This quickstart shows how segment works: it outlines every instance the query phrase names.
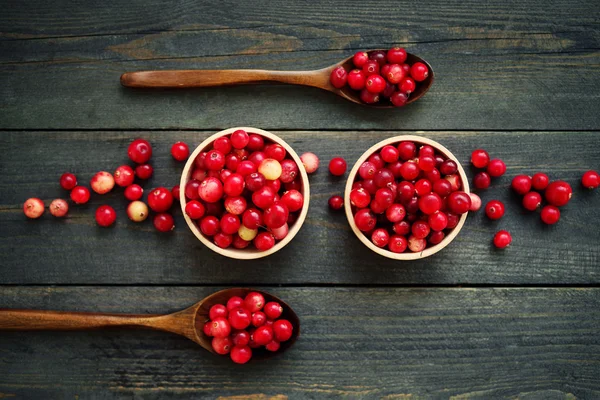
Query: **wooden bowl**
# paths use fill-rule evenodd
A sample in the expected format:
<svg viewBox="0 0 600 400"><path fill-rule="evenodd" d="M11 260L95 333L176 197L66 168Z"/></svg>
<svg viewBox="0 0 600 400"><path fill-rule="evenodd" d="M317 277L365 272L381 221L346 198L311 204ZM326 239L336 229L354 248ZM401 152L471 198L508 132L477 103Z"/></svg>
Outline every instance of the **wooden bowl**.
<svg viewBox="0 0 600 400"><path fill-rule="evenodd" d="M450 151L437 142L423 137L410 135L391 137L376 144L366 151L356 162L349 175L345 190L344 199L345 212L349 223L353 231L360 240L369 248L376 253L391 259L402 260L410 260L421 259L433 255L447 246L458 235L464 224L468 213L462 214L456 227L446 235L444 239L438 244L427 248L421 252L417 253L410 252L399 253L395 253L385 249L377 247L363 232L358 229L354 221L350 199L350 193L358 172L360 165L367 160L369 156L378 151L386 145L395 144L404 141L411 141L417 144L430 145L438 152L447 158L455 161L458 167L458 173L461 179L462 186L461 190L469 194L469 185L467 177L460 163Z"/></svg>
<svg viewBox="0 0 600 400"><path fill-rule="evenodd" d="M260 129L249 127L234 127L215 133L200 144L189 157L184 168L181 176L180 185L181 190L180 203L184 217L188 226L197 238L206 246L217 253L227 257L243 260L255 259L267 256L276 252L281 249L290 242L300 229L306 217L308 211L310 194L308 177L300 159L296 153L287 143L277 136L269 132ZM289 228L288 235L283 239L277 242L271 249L264 251L249 247L245 249L239 249L231 248L223 249L215 245L213 242L203 235L198 226L185 212L185 206L187 202L184 193L185 186L190 179L194 165L194 161L199 154L207 148L211 147L214 140L222 136L227 136L239 129L247 131L245 132L258 134L267 139L284 147L287 152L299 167L300 177L302 184L301 192L304 198L304 204L297 219Z"/></svg>

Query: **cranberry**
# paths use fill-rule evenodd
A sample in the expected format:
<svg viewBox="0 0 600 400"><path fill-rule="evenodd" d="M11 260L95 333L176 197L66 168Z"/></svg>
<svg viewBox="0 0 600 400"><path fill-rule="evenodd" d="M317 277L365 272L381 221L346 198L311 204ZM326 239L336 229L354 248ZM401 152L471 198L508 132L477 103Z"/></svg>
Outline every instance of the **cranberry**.
<svg viewBox="0 0 600 400"><path fill-rule="evenodd" d="M49 210L51 214L55 217L63 217L67 214L69 207L67 202L63 199L56 199L51 202L51 203L49 207ZM43 202L42 205L43 207Z"/></svg>
<svg viewBox="0 0 600 400"><path fill-rule="evenodd" d="M358 170L359 176L363 179L372 179L374 176L377 169L374 164L368 161L364 161L360 166Z"/></svg>
<svg viewBox="0 0 600 400"><path fill-rule="evenodd" d="M388 50L386 55L387 57L387 61L390 63L397 64L401 64L405 62L407 58L407 53L405 49L400 47L394 47L389 50Z"/></svg>
<svg viewBox="0 0 600 400"><path fill-rule="evenodd" d="M239 229L241 224L239 219L236 215L229 213L225 213L222 217L220 221L220 230L224 233L230 235L236 233Z"/></svg>
<svg viewBox="0 0 600 400"><path fill-rule="evenodd" d="M232 340L228 337L218 338L216 337L212 339L211 345L213 349L217 354L224 355L229 354L230 351L233 346L233 344Z"/></svg>
<svg viewBox="0 0 600 400"><path fill-rule="evenodd" d="M216 178L212 177L207 177L201 184L198 190L201 199L208 203L212 203L216 202L222 198L223 194L223 186L220 180Z"/></svg>
<svg viewBox="0 0 600 400"><path fill-rule="evenodd" d="M546 205L548 206L543 207L541 213L541 220L546 224L550 225L554 224L558 222L560 218L560 211L556 206L550 205Z"/></svg>
<svg viewBox="0 0 600 400"><path fill-rule="evenodd" d="M241 307L243 307L243 300L241 297L237 296L232 296L227 302L226 307L228 311L229 312L236 308Z"/></svg>
<svg viewBox="0 0 600 400"><path fill-rule="evenodd" d="M252 355L252 351L250 347L246 346L236 346L231 349L230 354L232 361L238 364L245 364L251 359Z"/></svg>
<svg viewBox="0 0 600 400"><path fill-rule="evenodd" d="M469 210L470 211L478 211L481 207L482 203L481 199L477 194L473 193L469 193L469 195L471 199L471 206Z"/></svg>
<svg viewBox="0 0 600 400"><path fill-rule="evenodd" d="M366 63L369 61L369 57L367 53L362 51L358 51L353 57L353 62L356 67L360 68Z"/></svg>
<svg viewBox="0 0 600 400"><path fill-rule="evenodd" d="M245 198L241 196L235 197L227 197L224 202L225 210L229 213L236 215L240 215L246 210L247 206L247 202Z"/></svg>
<svg viewBox="0 0 600 400"><path fill-rule="evenodd" d="M236 172L244 177L257 171L257 167L253 162L246 160L240 162L236 170Z"/></svg>
<svg viewBox="0 0 600 400"><path fill-rule="evenodd" d="M464 192L457 192L450 193L447 198L447 204L449 209L452 213L459 214L463 214L469 211L471 204L471 200L469 195Z"/></svg>
<svg viewBox="0 0 600 400"><path fill-rule="evenodd" d="M253 192L265 186L266 180L266 178L261 173L255 172L251 174L250 174L245 177L245 185L248 189L249 190Z"/></svg>
<svg viewBox="0 0 600 400"><path fill-rule="evenodd" d="M243 225L241 225L237 233L240 239L247 243L249 245L250 241L251 241L255 238L258 233L258 229L250 229ZM243 247L247 247L245 242Z"/></svg>
<svg viewBox="0 0 600 400"><path fill-rule="evenodd" d="M393 203L395 196L395 192L390 189L386 187L378 189L375 195L374 200L386 209Z"/></svg>
<svg viewBox="0 0 600 400"><path fill-rule="evenodd" d="M485 168L487 167L490 160L489 154L485 150L481 149L477 149L472 152L471 158L471 162L474 167L479 168Z"/></svg>
<svg viewBox="0 0 600 400"><path fill-rule="evenodd" d="M288 159L284 159L281 163L282 172L280 178L281 182L285 183L289 183L295 180L299 173L299 168L295 161Z"/></svg>
<svg viewBox="0 0 600 400"><path fill-rule="evenodd" d="M234 197L239 196L242 194L245 187L245 181L243 176L237 173L233 173L228 177L224 180L223 188L223 192L228 196Z"/></svg>
<svg viewBox="0 0 600 400"><path fill-rule="evenodd" d="M206 169L206 167L204 163L206 156L207 153L205 152L201 152L196 158L194 161L195 168L196 167L202 169ZM214 142L213 145L214 147Z"/></svg>
<svg viewBox="0 0 600 400"><path fill-rule="evenodd" d="M281 198L281 202L287 207L290 212L294 212L299 211L302 207L304 202L303 196L298 190L292 189L293 190L286 191ZM341 204L343 205L343 200L340 195ZM331 198L329 204L331 207Z"/></svg>
<svg viewBox="0 0 600 400"><path fill-rule="evenodd" d="M533 175L532 180L532 185L533 189L541 191L542 190L546 189L549 183L549 176L543 173L537 173Z"/></svg>
<svg viewBox="0 0 600 400"><path fill-rule="evenodd" d="M393 231L398 235L404 236L410 232L411 224L406 221L401 221L399 222L394 224L392 228Z"/></svg>
<svg viewBox="0 0 600 400"><path fill-rule="evenodd" d="M147 218L148 214L148 208L146 204L141 201L134 201L129 204L127 208L127 212L129 219L135 222L142 222Z"/></svg>
<svg viewBox="0 0 600 400"><path fill-rule="evenodd" d="M158 213L164 212L171 208L173 201L173 197L171 193L168 189L163 187L159 187L151 191L151 192L148 196L148 204L150 208L154 211Z"/></svg>
<svg viewBox="0 0 600 400"><path fill-rule="evenodd" d="M223 154L227 154L231 152L232 148L231 142L229 138L225 136L221 136L213 141L213 149L218 151L222 153Z"/></svg>
<svg viewBox="0 0 600 400"><path fill-rule="evenodd" d="M429 145L422 145L419 149L419 157L425 156L429 156L434 157L435 155L435 151L433 147Z"/></svg>
<svg viewBox="0 0 600 400"><path fill-rule="evenodd" d="M416 81L420 82L425 80L429 75L428 67L424 64L420 62L417 62L411 66L410 73L413 79Z"/></svg>
<svg viewBox="0 0 600 400"><path fill-rule="evenodd" d="M338 195L334 195L329 198L328 203L329 207L333 210L340 210L343 206L343 197Z"/></svg>
<svg viewBox="0 0 600 400"><path fill-rule="evenodd" d="M265 147L264 151L267 158L269 158L274 159L280 162L284 160L286 156L287 152L283 146L277 143L273 143Z"/></svg>
<svg viewBox="0 0 600 400"><path fill-rule="evenodd" d="M524 195L530 191L532 186L532 178L526 175L517 175L512 179L511 185L514 191L521 195Z"/></svg>
<svg viewBox="0 0 600 400"><path fill-rule="evenodd" d="M128 156L134 163L139 164L143 164L147 162L151 158L152 154L152 148L149 142L143 139L136 139L129 145L128 150Z"/></svg>
<svg viewBox="0 0 600 400"><path fill-rule="evenodd" d="M231 153L230 153L225 156L225 168L229 170L234 172L238 170L237 169L241 161L238 155ZM264 153L260 152L253 152L249 158L250 161L254 162L254 160L252 160L252 156L257 156L262 155L264 158Z"/></svg>
<svg viewBox="0 0 600 400"><path fill-rule="evenodd" d="M418 202L418 198L416 197L414 197L411 199L405 205L407 213L408 214L415 214L419 211Z"/></svg>
<svg viewBox="0 0 600 400"><path fill-rule="evenodd" d="M174 143L171 148L171 154L176 161L180 161L180 162L184 161L189 157L189 153L190 153L188 145L185 143L180 141L175 143Z"/></svg>
<svg viewBox="0 0 600 400"><path fill-rule="evenodd" d="M146 180L150 178L152 176L153 172L153 167L149 164L144 164L136 166L135 170L135 174L139 179Z"/></svg>
<svg viewBox="0 0 600 400"><path fill-rule="evenodd" d="M240 130L242 129L234 131L231 135L230 140L233 147L233 148L238 149L242 149L246 147L248 145L249 141L249 136L247 132L243 130Z"/></svg>
<svg viewBox="0 0 600 400"><path fill-rule="evenodd" d="M505 212L505 208L503 203L497 200L491 200L486 204L485 208L485 212L488 217L489 218L493 220L497 220L503 217Z"/></svg>
<svg viewBox="0 0 600 400"><path fill-rule="evenodd" d="M214 304L209 310L209 317L212 321L213 320L220 317L225 318L229 317L228 316L228 311L227 307L221 304Z"/></svg>
<svg viewBox="0 0 600 400"><path fill-rule="evenodd" d="M474 176L473 181L474 186L478 189L488 189L491 183L491 179L490 175L486 172L479 172Z"/></svg>
<svg viewBox="0 0 600 400"><path fill-rule="evenodd" d="M362 188L366 190L369 194L374 195L378 188L373 179L370 179L362 181Z"/></svg>
<svg viewBox="0 0 600 400"><path fill-rule="evenodd" d="M188 202L185 207L185 213L192 219L199 219L203 217L205 213L205 208L202 203L196 200L191 200L193 201Z"/></svg>
<svg viewBox="0 0 600 400"><path fill-rule="evenodd" d="M284 342L290 339L293 331L293 327L291 323L287 320L283 319L279 319L273 323L272 328L274 335L275 339L280 342Z"/></svg>
<svg viewBox="0 0 600 400"><path fill-rule="evenodd" d="M424 214L429 215L433 214L440 210L442 206L442 200L438 194L434 193L429 193L419 198L418 203L419 208Z"/></svg>
<svg viewBox="0 0 600 400"><path fill-rule="evenodd" d="M274 204L265 209L263 216L264 222L266 226L270 229L278 228L284 225L288 219L289 211L283 203L279 202L275 202Z"/></svg>
<svg viewBox="0 0 600 400"><path fill-rule="evenodd" d="M445 237L445 233L442 231L435 231L431 233L428 239L428 242L432 245L436 245L442 242Z"/></svg>
<svg viewBox="0 0 600 400"><path fill-rule="evenodd" d="M374 244L378 247L382 248L386 246L388 244L390 237L389 233L384 229L381 228L374 230L371 236L371 239Z"/></svg>
<svg viewBox="0 0 600 400"><path fill-rule="evenodd" d="M266 314L260 311L256 312L252 313L252 325L255 327L259 327L265 324L265 323L267 319Z"/></svg>
<svg viewBox="0 0 600 400"><path fill-rule="evenodd" d="M448 222L447 229L451 229L455 228L458 224L460 219L458 215L455 214L450 212L446 212L446 215L448 219Z"/></svg>
<svg viewBox="0 0 600 400"><path fill-rule="evenodd" d="M243 225L247 228L252 230L256 229L263 224L263 220L261 212L254 208L250 208L243 212L242 221Z"/></svg>
<svg viewBox="0 0 600 400"><path fill-rule="evenodd" d="M416 157L417 151L416 145L412 142L406 141L404 141L399 143L398 148L400 156L401 159L405 161L412 159Z"/></svg>
<svg viewBox="0 0 600 400"><path fill-rule="evenodd" d="M497 248L502 249L506 248L512 241L512 236L511 238L510 233L507 231L501 230L503 231L498 231L494 236L494 244Z"/></svg>
<svg viewBox="0 0 600 400"><path fill-rule="evenodd" d="M408 239L408 248L413 252L422 252L426 247L426 243L427 245L426 239L422 238L415 238L417 237L411 235Z"/></svg>
<svg viewBox="0 0 600 400"><path fill-rule="evenodd" d="M425 195L432 192L432 184L430 180L426 179L419 179L415 184L415 191L418 197Z"/></svg>
<svg viewBox="0 0 600 400"><path fill-rule="evenodd" d="M249 134L248 142L247 146L248 150L253 151L259 151L263 149L264 147L264 140L261 135L255 134Z"/></svg>
<svg viewBox="0 0 600 400"><path fill-rule="evenodd" d="M452 191L456 191L460 189L462 185L461 182L460 177L456 174L452 174L454 175L449 175L444 178L445 179L451 184Z"/></svg>
<svg viewBox="0 0 600 400"><path fill-rule="evenodd" d="M404 79L405 75L404 69L398 64L391 64L389 68L389 71L384 75L387 80L391 83L394 84L398 84Z"/></svg>
<svg viewBox="0 0 600 400"><path fill-rule="evenodd" d="M265 348L269 351L274 352L280 349L280 344L278 341L274 340L272 341L266 345L265 344Z"/></svg>
<svg viewBox="0 0 600 400"><path fill-rule="evenodd" d="M347 164L345 160L341 157L335 157L330 161L329 166L329 170L332 175L337 176L341 176L345 173L347 168Z"/></svg>
<svg viewBox="0 0 600 400"><path fill-rule="evenodd" d="M307 152L308 153L303 153L300 158L303 165L307 173L310 174L314 172L318 169L319 165L319 160L317 156L313 153Z"/></svg>
<svg viewBox="0 0 600 400"><path fill-rule="evenodd" d="M404 207L400 204L392 204L387 208L386 212L386 216L387 220L393 223L399 222L399 221L403 220L406 215L406 211Z"/></svg>
<svg viewBox="0 0 600 400"><path fill-rule="evenodd" d="M280 317L283 312L283 308L282 307L279 303L275 302L269 302L265 304L264 308L264 312L268 318L274 320Z"/></svg>
<svg viewBox="0 0 600 400"><path fill-rule="evenodd" d="M512 238L509 232L505 230L501 230L496 233L493 239L493 243L497 248L501 249L505 248L509 246L512 240Z"/></svg>
<svg viewBox="0 0 600 400"><path fill-rule="evenodd" d="M220 338L224 338L229 336L231 331L231 327L230 323L227 319L222 317L218 317L211 321L211 332L213 337Z"/></svg>
<svg viewBox="0 0 600 400"><path fill-rule="evenodd" d="M219 232L214 235L213 240L215 244L216 245L221 248L225 249L229 247L230 247L233 242L233 237L231 234L227 234L223 232Z"/></svg>
<svg viewBox="0 0 600 400"><path fill-rule="evenodd" d="M103 205L98 207L95 214L95 217L97 224L103 227L109 227L115 222L116 218L116 211L111 207L107 205Z"/></svg>
<svg viewBox="0 0 600 400"><path fill-rule="evenodd" d="M254 245L257 249L261 251L265 251L270 249L274 246L275 242L275 238L274 237L271 233L266 232L262 232L257 235L253 241Z"/></svg>
<svg viewBox="0 0 600 400"><path fill-rule="evenodd" d="M204 217L201 221L200 225L200 229L203 234L207 236L214 236L219 230L219 220L215 217L211 215Z"/></svg>
<svg viewBox="0 0 600 400"><path fill-rule="evenodd" d="M233 149L232 152L234 154L242 161L247 160L249 156L249 151L245 149Z"/></svg>
<svg viewBox="0 0 600 400"><path fill-rule="evenodd" d="M372 163L376 168L376 169L380 169L384 167L385 166L385 162L384 161L379 153L373 153L368 159L368 161Z"/></svg>
<svg viewBox="0 0 600 400"><path fill-rule="evenodd" d="M212 330L211 321L207 321L203 326L203 332L206 336L211 337L212 337Z"/></svg>
<svg viewBox="0 0 600 400"><path fill-rule="evenodd" d="M265 300L263 295L258 292L251 292L246 295L244 301L244 305L245 309L249 311L250 313L254 313L261 310L265 304Z"/></svg>
<svg viewBox="0 0 600 400"><path fill-rule="evenodd" d="M222 170L225 165L225 157L223 153L217 150L213 149L208 152L206 157L204 163L207 169L217 171Z"/></svg>
<svg viewBox="0 0 600 400"><path fill-rule="evenodd" d="M175 200L179 201L180 199L180 187L179 185L175 185L171 190L171 192ZM140 185L136 185L134 186L139 186ZM127 192L127 189L124 191ZM131 185L133 186L135 185ZM135 190L137 190L136 188ZM141 187L140 188L141 190Z"/></svg>
<svg viewBox="0 0 600 400"><path fill-rule="evenodd" d="M73 202L77 204L84 204L88 202L90 198L90 192L86 187L80 186L75 186L77 187L73 188L70 194L70 197Z"/></svg>
<svg viewBox="0 0 600 400"><path fill-rule="evenodd" d="M403 179L409 181L416 179L419 175L420 171L418 166L416 162L411 161L407 161L402 165L401 170L401 174Z"/></svg>
<svg viewBox="0 0 600 400"><path fill-rule="evenodd" d="M414 222L411 229L413 236L419 239L423 239L423 238L427 237L431 230L429 225L427 222L420 220Z"/></svg>
<svg viewBox="0 0 600 400"><path fill-rule="evenodd" d="M156 229L161 232L169 232L175 228L174 219L171 214L162 212L164 213L159 213L154 216L153 220L153 224Z"/></svg>
<svg viewBox="0 0 600 400"><path fill-rule="evenodd" d="M506 170L506 166L504 162L502 160L498 159L494 159L489 162L489 163L487 167L487 171L491 177L498 177L502 176L505 172Z"/></svg>
<svg viewBox="0 0 600 400"><path fill-rule="evenodd" d="M232 341L235 346L247 346L250 340L250 335L247 331L243 330L239 330L239 331L233 333L231 337Z"/></svg>
<svg viewBox="0 0 600 400"><path fill-rule="evenodd" d="M331 73L330 76L330 81L332 85L336 88L340 89L346 85L348 76L347 71L341 66L337 66L339 67L334 68Z"/></svg>
<svg viewBox="0 0 600 400"><path fill-rule="evenodd" d="M445 213L440 211L429 216L428 221L428 223L430 227L433 231L441 231L446 228L448 223L448 219Z"/></svg>
<svg viewBox="0 0 600 400"><path fill-rule="evenodd" d="M278 228L269 228L269 230L272 234L275 240L281 240L287 236L289 232L289 227L288 223L285 223L284 225ZM289 222L289 218L288 216L288 220Z"/></svg>
<svg viewBox="0 0 600 400"><path fill-rule="evenodd" d="M42 200L38 198L29 198L24 202L23 207L23 212L27 217L32 219L36 219L42 216L45 211L45 206Z"/></svg>
<svg viewBox="0 0 600 400"><path fill-rule="evenodd" d="M184 192L185 193L185 197L189 199L196 199L200 198L199 191L199 187L200 189L201 182L197 180L191 180L186 184Z"/></svg>
<svg viewBox="0 0 600 400"><path fill-rule="evenodd" d="M415 188L413 184L407 181L403 181L398 184L397 190L398 196L399 197L401 202L405 203L409 201L414 197L415 193Z"/></svg>
<svg viewBox="0 0 600 400"><path fill-rule="evenodd" d="M590 189L594 189L600 186L600 174L597 172L593 170L589 170L583 174L581 181L583 186L586 188Z"/></svg>
<svg viewBox="0 0 600 400"><path fill-rule="evenodd" d="M75 175L67 172L67 173L62 174L59 181L62 188L66 190L72 190L77 184L77 180Z"/></svg>
<svg viewBox="0 0 600 400"><path fill-rule="evenodd" d="M271 158L267 158L261 162L261 163L258 167L258 172L264 175L267 180L274 180L279 179L282 173L282 168L280 163L276 160Z"/></svg>
<svg viewBox="0 0 600 400"><path fill-rule="evenodd" d="M114 174L114 178L107 172L100 172L93 177L91 183L92 189L98 193L103 194L99 192L94 188L94 184L98 186L103 186L106 188L111 187L103 193L106 193L111 190L115 183L122 187L127 187L133 184L135 176L134 171L130 166L126 165L122 165L117 168Z"/></svg>
<svg viewBox="0 0 600 400"><path fill-rule="evenodd" d="M433 183L433 187L432 188L434 193L438 194L439 196L443 198L449 195L452 191L452 186L450 182L445 179L441 179Z"/></svg>
<svg viewBox="0 0 600 400"><path fill-rule="evenodd" d="M263 187L255 191L252 195L252 200L255 205L261 209L265 209L270 206L274 202L275 192L271 187L267 186L263 186Z"/></svg>
<svg viewBox="0 0 600 400"><path fill-rule="evenodd" d="M373 93L367 90L368 89L363 89L360 93L360 100L367 104L373 104L379 102L379 94L377 93Z"/></svg>
<svg viewBox="0 0 600 400"><path fill-rule="evenodd" d="M139 200L143 195L143 188L137 184L128 185L124 192L124 194L125 198L131 201Z"/></svg>
<svg viewBox="0 0 600 400"><path fill-rule="evenodd" d="M435 158L431 156L426 155L424 156L420 156L417 160L419 169L423 171L430 171L434 169L435 167Z"/></svg>
<svg viewBox="0 0 600 400"><path fill-rule="evenodd" d="M528 192L523 198L522 203L524 208L530 211L535 211L541 205L542 197L538 192Z"/></svg>
<svg viewBox="0 0 600 400"><path fill-rule="evenodd" d="M451 175L457 173L458 169L457 163L455 161L451 160L447 159L449 160L446 160L441 164L439 169L441 174L446 175Z"/></svg>
<svg viewBox="0 0 600 400"><path fill-rule="evenodd" d="M405 93L399 92L395 92L390 98L391 101L394 106L399 107L405 106L408 100L408 96Z"/></svg>
<svg viewBox="0 0 600 400"><path fill-rule="evenodd" d="M362 189L353 189L350 193L350 201L352 205L361 208L367 207L371 201L371 197L369 193L365 189L361 188Z"/></svg>
<svg viewBox="0 0 600 400"><path fill-rule="evenodd" d="M393 252L396 253L401 253L405 251L407 247L407 241L405 237L401 235L397 234L391 236L388 243L388 249Z"/></svg>
<svg viewBox="0 0 600 400"><path fill-rule="evenodd" d="M348 85L354 90L362 90L365 86L366 80L366 76L365 72L360 69L354 69L348 74L347 81Z"/></svg>
<svg viewBox="0 0 600 400"><path fill-rule="evenodd" d="M416 84L414 80L410 77L405 76L400 82L399 85L399 91L407 95L415 91L416 87Z"/></svg>
<svg viewBox="0 0 600 400"><path fill-rule="evenodd" d="M554 206L560 207L567 204L571 198L572 194L572 188L567 182L558 180L550 183L545 192L545 197L548 203Z"/></svg>
<svg viewBox="0 0 600 400"><path fill-rule="evenodd" d="M370 210L365 208L358 211L354 216L354 220L356 225L358 229L364 232L370 231L375 227L376 223L376 218Z"/></svg>

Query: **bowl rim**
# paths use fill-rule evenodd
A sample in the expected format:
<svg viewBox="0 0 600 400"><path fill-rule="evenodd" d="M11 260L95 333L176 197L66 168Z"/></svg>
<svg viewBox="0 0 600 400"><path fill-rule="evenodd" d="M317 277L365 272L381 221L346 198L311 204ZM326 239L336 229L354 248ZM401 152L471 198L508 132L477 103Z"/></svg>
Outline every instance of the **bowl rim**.
<svg viewBox="0 0 600 400"><path fill-rule="evenodd" d="M359 240L374 252L388 258L398 260L416 260L428 257L442 250L454 240L462 228L467 218L468 213L462 214L456 227L438 244L428 248L418 253L409 252L395 253L385 249L377 247L363 232L359 230L354 222L350 200L350 193L359 168L362 163L367 160L369 156L387 145L405 141L411 141L420 144L426 144L431 146L443 155L457 163L458 173L461 179L462 187L463 192L470 193L469 183L465 172L461 164L452 152L438 142L424 137L413 135L401 135L388 138L379 142L372 146L361 155L354 165L348 177L344 193L344 205L346 217L352 230Z"/></svg>
<svg viewBox="0 0 600 400"><path fill-rule="evenodd" d="M265 257L278 251L287 245L295 236L302 226L306 218L308 212L310 199L310 189L308 176L298 155L283 139L272 133L258 128L250 127L234 127L217 132L206 139L199 145L195 149L189 157L183 169L180 180L180 187L181 193L184 193L186 183L190 179L196 157L217 138L229 135L237 130L244 130L250 134L254 133L264 137L284 147L287 152L298 165L302 184L302 188L301 192L304 198L304 203L298 218L290 228L287 236L278 242L269 250L263 251L248 249L239 249L231 248L223 249L219 247L205 237L196 224L185 212L185 207L187 200L184 194L180 196L180 204L184 218L189 228L200 241L210 249L219 254L233 259L246 260L256 259Z"/></svg>

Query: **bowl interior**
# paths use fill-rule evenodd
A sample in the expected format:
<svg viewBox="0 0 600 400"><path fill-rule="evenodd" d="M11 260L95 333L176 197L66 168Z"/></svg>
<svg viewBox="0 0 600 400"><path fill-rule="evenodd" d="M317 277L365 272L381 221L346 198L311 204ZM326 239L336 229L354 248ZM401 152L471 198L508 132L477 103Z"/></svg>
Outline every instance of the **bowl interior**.
<svg viewBox="0 0 600 400"><path fill-rule="evenodd" d="M387 145L396 144L402 141L411 141L417 144L432 146L435 150L447 158L455 161L458 167L458 173L461 179L462 186L461 190L467 193L470 191L467 177L460 163L452 153L438 142L423 137L411 135L404 135L390 138L376 144L367 150L356 162L349 175L344 194L344 205L347 218L350 225L353 231L360 240L368 247L375 252L381 255L392 259L401 260L412 260L424 258L433 255L448 245L458 234L462 228L467 217L468 212L460 216L457 226L449 232L439 244L427 248L421 252L415 253L411 252L395 253L385 249L377 247L365 234L356 227L350 201L350 194L360 166L372 154L378 151L383 147Z"/></svg>
<svg viewBox="0 0 600 400"><path fill-rule="evenodd" d="M231 258L240 259L254 259L264 257L274 253L282 248L290 242L297 233L305 220L308 210L309 205L310 193L308 177L300 159L296 153L287 143L277 136L269 132L260 129L249 127L234 127L215 133L200 144L189 157L183 170L180 182L181 193L183 193L185 186L190 179L194 168L194 161L199 154L207 148L211 148L214 140L220 137L229 135L235 131L241 129L249 133L259 134L270 141L279 144L284 147L289 155L299 167L300 177L302 184L300 191L304 198L304 204L297 219L289 228L288 235L283 239L279 241L270 249L265 251L261 251L253 247L249 247L245 249L239 249L231 248L223 249L217 246L209 239L203 235L195 221L190 218L185 212L185 206L187 202L185 195L180 196L180 203L184 217L188 226L194 234L201 242L212 250L220 254Z"/></svg>

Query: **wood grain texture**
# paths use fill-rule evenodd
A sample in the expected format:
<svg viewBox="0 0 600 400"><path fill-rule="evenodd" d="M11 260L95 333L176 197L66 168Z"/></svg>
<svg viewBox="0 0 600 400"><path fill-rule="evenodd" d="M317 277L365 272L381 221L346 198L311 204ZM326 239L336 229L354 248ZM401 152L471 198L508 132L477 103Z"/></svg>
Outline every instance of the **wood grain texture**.
<svg viewBox="0 0 600 400"><path fill-rule="evenodd" d="M503 159L508 167L506 175L494 181L490 189L480 193L484 203L494 198L504 201L508 211L503 219L491 223L482 212L469 216L459 236L442 252L423 260L403 263L376 256L353 235L343 213L331 213L326 206L329 196L343 193L345 180L331 177L326 170L327 163L333 156L344 156L350 167L367 148L383 139L403 132L336 132L274 131L300 154L305 151L315 151L321 158L322 168L311 177L311 202L307 218L300 232L283 250L262 260L244 262L223 258L202 245L187 228L180 211L175 209L176 229L172 234L157 233L149 220L137 225L126 218L126 203L120 188L105 196L93 195L89 205L73 207L69 218L58 220L46 213L40 220L27 220L22 213L22 202L29 197L39 196L49 203L53 198L67 196L58 185L59 175L68 170L76 173L85 185L98 170L113 171L120 164L127 163L126 147L133 138L143 135L154 145L154 178L143 184L147 194L152 187L177 185L183 165L172 160L169 150L172 143L180 139L195 147L214 131L144 132L6 132L0 135L0 170L0 284L225 284L237 286L248 284L533 284L596 284L600 282L600 232L593 221L600 221L600 191L587 191L579 186L582 171L600 168L600 136L593 132L429 132L423 135L442 143L466 166L473 148L484 147L495 157ZM549 227L542 224L537 214L524 212L519 199L509 188L512 176L522 173L532 174L544 170L554 179L565 179L573 185L574 197L562 211L562 220L555 226ZM94 221L94 209L103 202L116 208L118 216L116 225L109 229L99 228ZM492 234L501 229L508 229L513 235L513 244L505 251L494 250L491 245ZM467 176L473 177L473 170L467 168Z"/></svg>
<svg viewBox="0 0 600 400"><path fill-rule="evenodd" d="M415 399L428 398L480 399L499 398L543 399L591 399L600 397L600 349L597 332L600 327L600 289L404 289L264 288L288 302L299 314L304 330L293 349L267 363L259 363L250 368L235 366L227 358L209 354L184 338L159 332L126 330L77 332L1 332L0 392L20 397L69 398L114 398L119 397L160 398L236 396L241 395L287 396L291 399L350 397L355 398ZM18 306L86 311L165 313L183 308L218 289L202 287L152 288L136 287L4 288L0 289L0 304L9 307Z"/></svg>
<svg viewBox="0 0 600 400"><path fill-rule="evenodd" d="M405 12L416 9L413 3L388 0L356 4L327 1L309 7L300 0L241 4L221 1L218 7L187 0L174 5L154 0L128 2L126 8L118 0L110 0L99 5L58 1L40 6L34 1L12 2L0 16L0 111L0 128L29 129L60 128L165 128L220 129L240 125L259 126L266 129L398 129L499 129L582 130L599 129L600 84L596 78L600 65L598 18L600 14L594 0L553 2L551 7L543 0L478 2L428 1L427 12ZM388 47L397 43L430 62L439 78L424 99L402 110L369 110L315 89L276 86L225 88L154 92L125 90L117 83L122 72L140 69L231 68L313 69L330 65L361 49Z"/></svg>

